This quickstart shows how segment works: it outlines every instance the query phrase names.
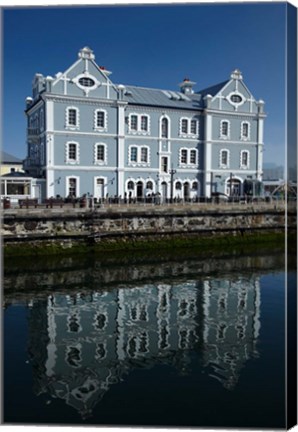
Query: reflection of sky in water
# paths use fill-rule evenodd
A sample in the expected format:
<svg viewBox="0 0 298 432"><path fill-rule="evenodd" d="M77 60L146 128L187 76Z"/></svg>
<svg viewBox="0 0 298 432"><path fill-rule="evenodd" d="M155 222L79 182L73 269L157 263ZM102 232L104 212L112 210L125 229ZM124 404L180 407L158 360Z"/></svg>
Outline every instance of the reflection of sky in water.
<svg viewBox="0 0 298 432"><path fill-rule="evenodd" d="M223 387L232 391L237 384L241 370L249 359L258 356L257 345L260 329L260 290L258 278L245 276L231 280L206 278L200 281L166 284L148 284L141 287L112 289L114 290L83 293L77 292L69 295L61 294L51 294L44 300L31 301L29 319L29 349L31 362L34 366L34 391L39 394L46 392L53 397L62 399L67 404L75 408L83 418L90 416L94 407L115 383L125 380L125 376L135 369L150 368L157 364L173 365L179 373L190 374L191 352L199 354L204 369L211 378L218 380Z"/></svg>

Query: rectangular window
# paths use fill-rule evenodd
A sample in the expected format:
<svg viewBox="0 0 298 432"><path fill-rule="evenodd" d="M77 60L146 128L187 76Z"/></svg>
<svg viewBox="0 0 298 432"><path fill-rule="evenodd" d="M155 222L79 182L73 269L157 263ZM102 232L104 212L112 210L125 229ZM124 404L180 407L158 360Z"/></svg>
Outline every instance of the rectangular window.
<svg viewBox="0 0 298 432"><path fill-rule="evenodd" d="M68 112L68 124L74 126L78 125L77 124L77 111L74 109L69 109Z"/></svg>
<svg viewBox="0 0 298 432"><path fill-rule="evenodd" d="M141 150L141 162L148 162L148 149L146 147L142 147Z"/></svg>
<svg viewBox="0 0 298 432"><path fill-rule="evenodd" d="M188 150L185 149L181 150L181 162L182 164L186 164L187 162L187 151Z"/></svg>
<svg viewBox="0 0 298 432"><path fill-rule="evenodd" d="M131 147L130 161L133 162L137 162L137 147Z"/></svg>
<svg viewBox="0 0 298 432"><path fill-rule="evenodd" d="M97 160L100 161L104 161L105 159L105 147L102 145L98 145L97 148Z"/></svg>
<svg viewBox="0 0 298 432"><path fill-rule="evenodd" d="M165 173L169 172L168 171L168 158L166 157L162 157L161 160L161 171Z"/></svg>
<svg viewBox="0 0 298 432"><path fill-rule="evenodd" d="M197 134L197 121L195 120L191 120L191 134Z"/></svg>
<svg viewBox="0 0 298 432"><path fill-rule="evenodd" d="M136 131L137 131L138 125L138 120L137 115L131 115L130 122L130 129Z"/></svg>
<svg viewBox="0 0 298 432"><path fill-rule="evenodd" d="M98 111L97 114L97 121L96 126L100 128L104 128L105 126L105 113L101 111Z"/></svg>
<svg viewBox="0 0 298 432"><path fill-rule="evenodd" d="M76 144L72 143L71 142L68 146L68 159L74 161L76 161L77 157L77 148Z"/></svg>
<svg viewBox="0 0 298 432"><path fill-rule="evenodd" d="M148 131L148 117L146 116L141 116L141 130L144 131Z"/></svg>
<svg viewBox="0 0 298 432"><path fill-rule="evenodd" d="M196 150L190 150L190 163L192 164L196 164L197 162L197 157Z"/></svg>
<svg viewBox="0 0 298 432"><path fill-rule="evenodd" d="M188 130L188 120L186 119L182 119L181 124L181 129L182 133L183 133L187 134Z"/></svg>

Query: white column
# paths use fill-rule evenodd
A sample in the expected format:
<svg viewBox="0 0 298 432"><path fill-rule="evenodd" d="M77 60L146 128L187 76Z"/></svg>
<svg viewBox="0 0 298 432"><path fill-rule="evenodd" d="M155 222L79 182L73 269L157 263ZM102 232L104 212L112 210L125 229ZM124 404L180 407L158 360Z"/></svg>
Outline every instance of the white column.
<svg viewBox="0 0 298 432"><path fill-rule="evenodd" d="M46 125L46 149L45 153L46 159L46 197L48 198L55 195L54 184L54 173L53 169L54 161L54 138L53 134L54 128L54 102L47 100L46 103L46 120L47 118Z"/></svg>
<svg viewBox="0 0 298 432"><path fill-rule="evenodd" d="M257 140L258 138L257 151L257 168L256 166L257 172L257 179L261 181L262 181L262 177L263 161L263 147L264 123L264 119L259 117L258 122L258 135Z"/></svg>
<svg viewBox="0 0 298 432"><path fill-rule="evenodd" d="M205 164L204 162L205 168L205 196L210 198L211 194L211 169L212 149L211 145L212 135L212 115L207 113L205 119L206 120L205 127Z"/></svg>
<svg viewBox="0 0 298 432"><path fill-rule="evenodd" d="M54 102L49 100L47 100L46 103L46 125L47 131L51 131L51 133L54 129Z"/></svg>
<svg viewBox="0 0 298 432"><path fill-rule="evenodd" d="M118 155L118 185L117 183L118 195L124 196L124 174L125 152L125 110L126 102L122 103L118 101L118 147L117 151Z"/></svg>

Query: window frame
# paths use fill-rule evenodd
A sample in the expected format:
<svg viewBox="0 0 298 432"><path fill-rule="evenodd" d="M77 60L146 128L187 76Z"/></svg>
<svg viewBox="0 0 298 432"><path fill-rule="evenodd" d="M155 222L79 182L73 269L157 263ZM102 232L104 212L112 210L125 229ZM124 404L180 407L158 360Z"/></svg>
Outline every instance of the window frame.
<svg viewBox="0 0 298 432"><path fill-rule="evenodd" d="M184 116L180 118L179 125L179 135L180 137L189 138L198 138L199 136L199 118L196 117L198 116L186 117ZM195 125L195 129L194 133L192 130L194 124Z"/></svg>
<svg viewBox="0 0 298 432"><path fill-rule="evenodd" d="M136 145L134 144L129 146L128 151L128 165L131 166L149 167L150 165L150 147L146 145ZM142 159L144 152L145 149L146 151L146 161L143 161ZM132 160L133 151L134 152L136 152L136 160Z"/></svg>
<svg viewBox="0 0 298 432"><path fill-rule="evenodd" d="M94 144L94 164L99 165L107 165L107 146L105 143L99 142ZM104 148L103 149L103 159L99 159L98 156L98 152L100 147Z"/></svg>
<svg viewBox="0 0 298 432"><path fill-rule="evenodd" d="M129 113L128 120L128 130L129 134L138 135L149 135L150 133L150 117L148 114L144 113L140 113L132 112L133 113ZM146 119L146 129L143 128L143 120ZM131 127L134 126L135 121L136 123L134 128ZM131 119L136 119L134 120Z"/></svg>
<svg viewBox="0 0 298 432"><path fill-rule="evenodd" d="M242 121L241 124L241 140L246 141L250 140L250 133L251 125L249 121ZM244 126L247 126L247 135L244 134Z"/></svg>
<svg viewBox="0 0 298 432"><path fill-rule="evenodd" d="M229 168L230 164L230 151L227 149L222 149L220 150L219 159L219 166L224 169ZM223 153L226 152L227 154L226 163L223 163Z"/></svg>
<svg viewBox="0 0 298 432"><path fill-rule="evenodd" d="M79 108L78 108L74 106L67 106L65 112L65 127L70 130L76 130L80 128L80 115ZM75 111L76 113L76 120L75 124L73 124L69 122L70 118L70 111Z"/></svg>
<svg viewBox="0 0 298 432"><path fill-rule="evenodd" d="M70 180L75 179L76 181L76 192L75 197L79 197L80 195L80 178L79 176L69 175L71 176L67 176L65 180L65 185L66 191L65 196L68 197L69 195L70 184Z"/></svg>
<svg viewBox="0 0 298 432"><path fill-rule="evenodd" d="M245 169L249 169L250 163L250 152L248 150L244 149L245 150L241 150L240 155L240 168ZM247 160L245 165L243 162L243 155L246 154L247 156Z"/></svg>
<svg viewBox="0 0 298 432"><path fill-rule="evenodd" d="M162 139L169 139L169 119L165 116L164 115L161 119L160 131L160 135Z"/></svg>
<svg viewBox="0 0 298 432"><path fill-rule="evenodd" d="M65 162L68 164L79 164L80 160L80 147L78 142L74 141L67 141L65 145ZM75 145L76 159L70 158L70 145Z"/></svg>
<svg viewBox="0 0 298 432"><path fill-rule="evenodd" d="M197 168L199 165L199 157L198 159L199 154L198 149L193 147L190 148L182 147L179 150L179 166L183 168ZM191 157L193 151L195 154L195 162L191 162ZM184 163L184 155L186 155L186 159Z"/></svg>
<svg viewBox="0 0 298 432"><path fill-rule="evenodd" d="M94 112L94 130L104 132L108 131L107 130L107 111L103 109L99 108L101 109L96 109ZM103 126L99 126L98 123L98 114L103 114Z"/></svg>
<svg viewBox="0 0 298 432"><path fill-rule="evenodd" d="M230 121L226 119L222 119L220 122L220 138L223 139L229 139L230 137ZM224 126L224 124L227 124L227 133L225 134L223 130Z"/></svg>

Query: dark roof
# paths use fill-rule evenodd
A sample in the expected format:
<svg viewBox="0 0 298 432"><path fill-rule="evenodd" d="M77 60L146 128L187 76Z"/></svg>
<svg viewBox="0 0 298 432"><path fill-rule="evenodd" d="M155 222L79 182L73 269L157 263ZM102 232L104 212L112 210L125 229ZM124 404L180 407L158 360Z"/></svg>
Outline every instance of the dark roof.
<svg viewBox="0 0 298 432"><path fill-rule="evenodd" d="M208 93L212 96L216 95L230 80L225 81L202 90L193 94L187 95L178 91L155 89L126 85L125 87L124 100L129 103L139 105L154 106L183 109L189 109L191 110L203 108L203 99Z"/></svg>
<svg viewBox="0 0 298 432"><path fill-rule="evenodd" d="M186 95L178 91L164 90L146 88L134 86L125 86L126 90L125 93L124 100L129 103L138 105L155 106L173 108L190 109L194 110L195 109L202 108L201 96L197 94L190 95Z"/></svg>
<svg viewBox="0 0 298 432"><path fill-rule="evenodd" d="M208 94L212 95L210 96L215 96L229 81L230 80L225 80L227 81L222 82L207 88L203 89L198 92L202 97L206 96Z"/></svg>
<svg viewBox="0 0 298 432"><path fill-rule="evenodd" d="M0 153L1 161L2 165L3 163L12 164L22 164L23 162L22 160L1 150Z"/></svg>
<svg viewBox="0 0 298 432"><path fill-rule="evenodd" d="M2 177L7 177L12 178L10 177L17 178L32 178L32 176L28 175L29 174L23 172L15 171L16 172L11 172L3 175L0 177L4 178Z"/></svg>

